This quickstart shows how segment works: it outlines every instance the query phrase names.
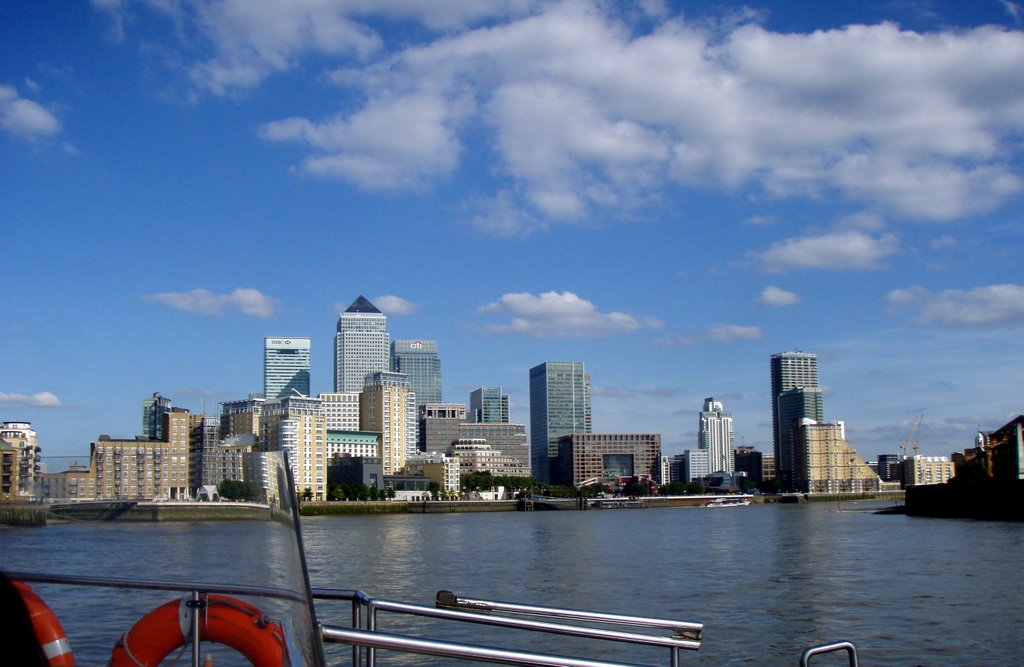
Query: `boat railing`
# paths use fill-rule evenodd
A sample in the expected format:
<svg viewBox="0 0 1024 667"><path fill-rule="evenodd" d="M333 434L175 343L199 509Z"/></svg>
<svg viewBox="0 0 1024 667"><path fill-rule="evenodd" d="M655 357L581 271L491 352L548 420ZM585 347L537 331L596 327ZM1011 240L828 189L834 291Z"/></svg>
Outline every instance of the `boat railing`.
<svg viewBox="0 0 1024 667"><path fill-rule="evenodd" d="M301 603L305 601L305 597L299 593L283 588L262 586L199 582L148 580L35 573L5 570L4 575L13 580L35 583L147 590L160 590L192 594L197 593L202 594L211 593L227 595L244 595L257 597L274 598Z"/></svg>
<svg viewBox="0 0 1024 667"><path fill-rule="evenodd" d="M845 651L847 654L849 667L859 667L859 663L856 648L852 643L843 641L808 648L803 651L800 660L800 667L808 667L813 656L832 652Z"/></svg>
<svg viewBox="0 0 1024 667"><path fill-rule="evenodd" d="M377 649L503 664L531 665L607 666L622 664L581 658L562 656L384 633L381 629L380 611L459 622L481 624L505 628L565 635L580 638L620 642L666 648L669 653L669 665L679 667L680 650L698 650L704 625L697 623L460 597L449 591L442 590L437 593L434 607L374 598L355 590L313 589L313 598L323 600L349 600L352 604L352 628L322 626L324 641L350 644L353 648L353 664L375 667ZM656 630L669 631L670 635L653 634ZM590 625L571 624L564 621L573 621Z"/></svg>

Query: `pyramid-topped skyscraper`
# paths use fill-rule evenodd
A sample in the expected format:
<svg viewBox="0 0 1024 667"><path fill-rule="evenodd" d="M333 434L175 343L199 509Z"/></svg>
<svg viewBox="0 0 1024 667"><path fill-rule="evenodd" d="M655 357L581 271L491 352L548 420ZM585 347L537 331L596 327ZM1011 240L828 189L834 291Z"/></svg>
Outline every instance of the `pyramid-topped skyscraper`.
<svg viewBox="0 0 1024 667"><path fill-rule="evenodd" d="M335 392L362 392L366 376L373 373L389 371L390 361L390 348L386 316L361 294L341 315L338 322L335 343L335 363L334 386Z"/></svg>

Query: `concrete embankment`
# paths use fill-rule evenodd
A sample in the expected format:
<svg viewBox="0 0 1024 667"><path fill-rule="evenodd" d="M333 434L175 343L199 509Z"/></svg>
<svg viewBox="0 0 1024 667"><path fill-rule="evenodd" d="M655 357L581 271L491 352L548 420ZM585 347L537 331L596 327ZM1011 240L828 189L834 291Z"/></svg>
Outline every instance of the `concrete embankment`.
<svg viewBox="0 0 1024 667"><path fill-rule="evenodd" d="M272 511L268 505L258 503L236 502L172 502L164 503L140 501L136 502L89 502L50 506L50 519L76 521L117 521L140 522L262 520L270 520Z"/></svg>
<svg viewBox="0 0 1024 667"><path fill-rule="evenodd" d="M300 515L305 516L398 513L448 513L471 512L492 512L513 511L517 510L516 501L435 501L417 502L395 501L338 501L336 502L305 502L300 505Z"/></svg>

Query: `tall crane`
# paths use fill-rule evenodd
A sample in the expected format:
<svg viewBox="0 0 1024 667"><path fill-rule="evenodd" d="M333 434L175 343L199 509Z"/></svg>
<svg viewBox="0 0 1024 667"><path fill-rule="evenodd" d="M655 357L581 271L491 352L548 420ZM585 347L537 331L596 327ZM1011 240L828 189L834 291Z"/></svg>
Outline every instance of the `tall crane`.
<svg viewBox="0 0 1024 667"><path fill-rule="evenodd" d="M908 443L912 436L913 440L910 446L913 448L914 456L917 456L919 451L919 443L920 431L923 418L923 414L916 417L912 425L910 434L900 441L900 450L902 459L907 459L907 455Z"/></svg>

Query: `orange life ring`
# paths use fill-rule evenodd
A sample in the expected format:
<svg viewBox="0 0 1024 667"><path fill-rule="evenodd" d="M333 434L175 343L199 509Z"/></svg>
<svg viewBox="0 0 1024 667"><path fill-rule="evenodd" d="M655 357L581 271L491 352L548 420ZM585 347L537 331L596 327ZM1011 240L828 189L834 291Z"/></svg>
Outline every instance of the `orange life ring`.
<svg viewBox="0 0 1024 667"><path fill-rule="evenodd" d="M260 609L244 601L221 595L203 596L204 607L200 611L199 640L226 644L242 654L256 667L281 667L285 660L284 633L280 625L266 617ZM189 642L191 634L191 615L193 610L187 597L165 603L139 619L118 641L114 647L108 667L156 667L171 652Z"/></svg>
<svg viewBox="0 0 1024 667"><path fill-rule="evenodd" d="M48 606L28 584L18 581L11 582L18 591L30 615L31 621L35 635L51 667L74 667L75 661L65 631L56 616Z"/></svg>

